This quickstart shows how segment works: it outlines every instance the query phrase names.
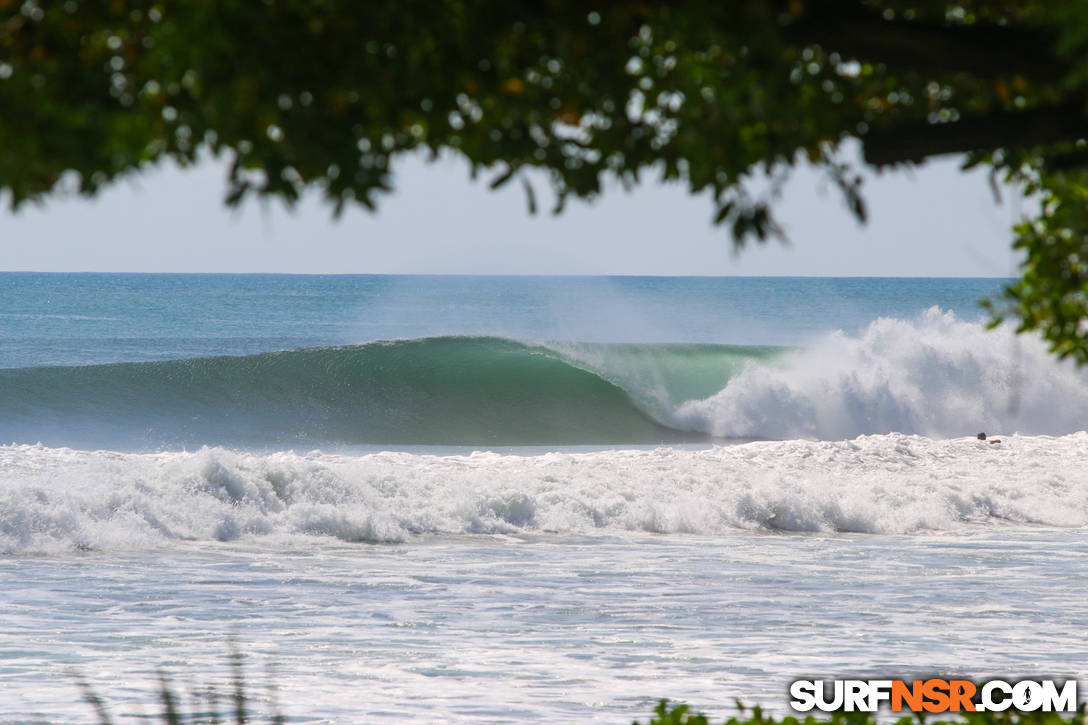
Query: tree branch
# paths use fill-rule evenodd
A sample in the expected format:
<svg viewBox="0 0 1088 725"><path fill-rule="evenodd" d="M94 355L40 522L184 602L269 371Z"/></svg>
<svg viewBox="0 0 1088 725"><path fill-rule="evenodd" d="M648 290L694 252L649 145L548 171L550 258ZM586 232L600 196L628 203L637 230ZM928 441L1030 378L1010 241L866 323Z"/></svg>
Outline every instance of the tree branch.
<svg viewBox="0 0 1088 725"><path fill-rule="evenodd" d="M1026 148L1073 142L1088 137L1088 124L1080 102L1019 112L1000 111L946 123L915 123L872 130L862 138L866 162L878 167L903 162L918 162L929 156L1004 148Z"/></svg>
<svg viewBox="0 0 1088 725"><path fill-rule="evenodd" d="M795 43L818 44L830 52L836 52L846 58L879 62L933 73L966 72L982 77L1021 75L1042 80L1058 80L1069 71L1068 65L1052 54L1054 36L1042 29L1005 26L985 23L954 25L929 21L887 20L857 3L822 0L807 3L807 12L797 21L783 28L786 37Z"/></svg>

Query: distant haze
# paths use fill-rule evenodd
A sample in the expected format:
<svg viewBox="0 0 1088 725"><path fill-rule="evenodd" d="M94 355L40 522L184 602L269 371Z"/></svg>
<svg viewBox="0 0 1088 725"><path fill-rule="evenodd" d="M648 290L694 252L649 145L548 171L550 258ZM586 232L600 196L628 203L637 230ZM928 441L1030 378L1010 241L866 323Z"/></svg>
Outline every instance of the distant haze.
<svg viewBox="0 0 1088 725"><path fill-rule="evenodd" d="M712 206L707 196L691 197L682 187L645 183L631 194L613 187L594 203L573 202L556 218L545 209L530 217L520 183L494 193L486 187L489 175L470 183L465 164L448 158L432 164L410 157L396 166L395 193L380 199L377 215L352 207L337 221L315 192L291 213L279 202L249 201L240 211L224 208L226 166L213 160L186 171L167 165L118 183L94 200L56 198L16 213L0 211L0 270L65 271L511 274L903 276L1008 276L1016 272L1009 231L1023 204L1008 190L999 206L983 173L960 174L957 160L936 161L911 172L894 172L868 178L863 190L869 205L870 223L858 226L831 184L807 169L797 172L776 208L792 242L788 247L775 242L734 255L728 230L711 226ZM547 185L543 177L536 182L540 196Z"/></svg>

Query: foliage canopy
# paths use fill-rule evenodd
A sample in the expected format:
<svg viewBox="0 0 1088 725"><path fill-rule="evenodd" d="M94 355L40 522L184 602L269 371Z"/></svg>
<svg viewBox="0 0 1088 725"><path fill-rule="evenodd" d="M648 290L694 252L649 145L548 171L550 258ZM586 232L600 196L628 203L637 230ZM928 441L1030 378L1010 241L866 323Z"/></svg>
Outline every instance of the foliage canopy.
<svg viewBox="0 0 1088 725"><path fill-rule="evenodd" d="M779 234L771 211L776 192L794 165L810 163L827 173L859 220L866 217L859 176L843 159L843 142L857 138L871 167L916 163L936 154L960 153L1041 200L1039 214L1015 227L1015 245L1027 254L1021 276L990 309L995 320L1011 317L1043 334L1058 355L1088 363L1088 2L1030 0L743 0L475 2L471 0L403 0L393 3L334 0L66 0L0 0L0 181L15 207L70 187L91 195L115 178L167 157L188 165L206 148L231 160L227 201L233 205L252 193L295 201L307 186L318 186L337 211L353 201L371 208L390 185L393 158L416 150L457 153L500 185L520 178L534 210L537 198L524 171L542 169L554 189L558 212L569 197L593 198L609 177L631 186L651 172L712 196L714 221L730 228L737 243Z"/></svg>

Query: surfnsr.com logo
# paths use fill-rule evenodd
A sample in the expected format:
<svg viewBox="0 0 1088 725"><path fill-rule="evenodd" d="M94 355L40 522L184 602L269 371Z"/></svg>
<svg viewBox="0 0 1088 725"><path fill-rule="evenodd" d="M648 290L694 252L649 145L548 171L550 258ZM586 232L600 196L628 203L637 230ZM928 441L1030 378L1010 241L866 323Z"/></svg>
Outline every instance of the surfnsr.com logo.
<svg viewBox="0 0 1088 725"><path fill-rule="evenodd" d="M903 711L935 713L968 711L1002 711L1012 708L1019 711L1074 712L1077 707L1077 684L1075 680L1023 680L1015 682L996 680L979 685L967 680L934 679L923 680L797 680L790 685L791 707L797 712L808 712L815 709L825 712L844 711L875 712L886 703L894 713Z"/></svg>

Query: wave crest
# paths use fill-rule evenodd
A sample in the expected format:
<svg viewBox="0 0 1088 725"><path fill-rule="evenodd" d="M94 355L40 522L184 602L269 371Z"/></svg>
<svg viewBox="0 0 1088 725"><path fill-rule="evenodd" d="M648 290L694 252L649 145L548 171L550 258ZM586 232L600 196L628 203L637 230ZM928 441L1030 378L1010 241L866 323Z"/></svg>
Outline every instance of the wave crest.
<svg viewBox="0 0 1088 725"><path fill-rule="evenodd" d="M917 321L878 318L857 337L838 332L808 348L788 354L771 364L750 365L729 380L721 391L707 399L687 401L673 415L674 425L723 437L804 438L830 439L849 438L868 433L896 432L934 436L957 436L985 430L1016 431L1034 434L1062 434L1088 428L1088 382L1083 371L1056 361L1037 336L1017 336L1007 328L988 331L979 325L958 320L953 314L932 307Z"/></svg>

